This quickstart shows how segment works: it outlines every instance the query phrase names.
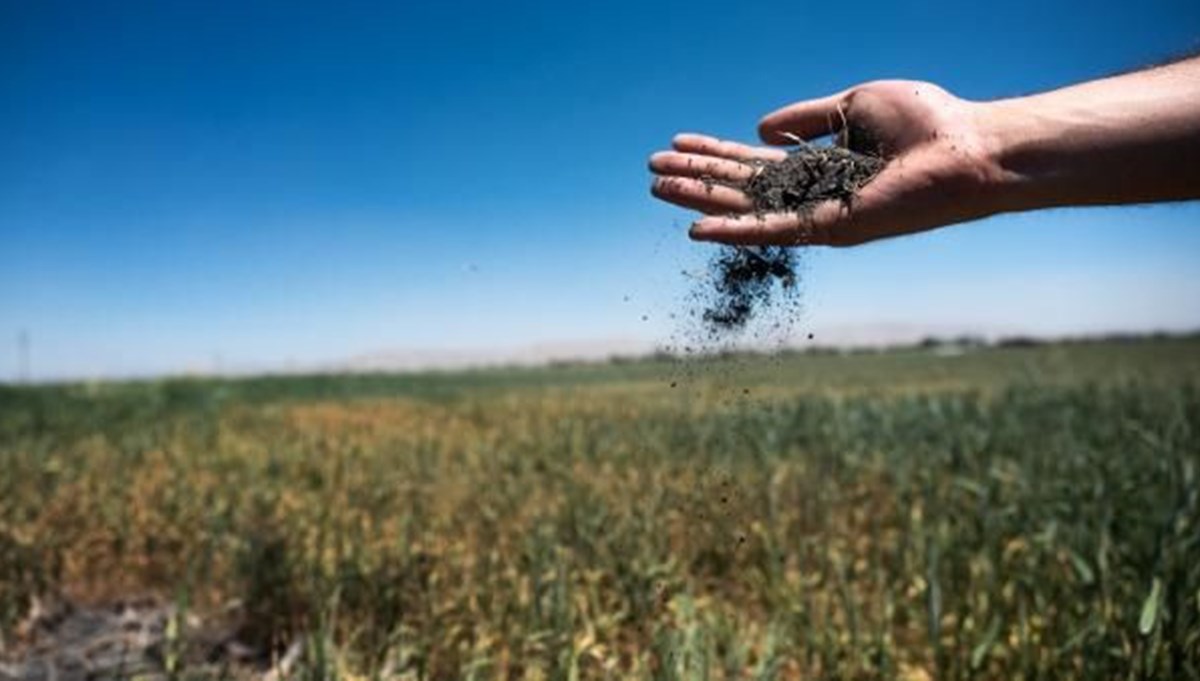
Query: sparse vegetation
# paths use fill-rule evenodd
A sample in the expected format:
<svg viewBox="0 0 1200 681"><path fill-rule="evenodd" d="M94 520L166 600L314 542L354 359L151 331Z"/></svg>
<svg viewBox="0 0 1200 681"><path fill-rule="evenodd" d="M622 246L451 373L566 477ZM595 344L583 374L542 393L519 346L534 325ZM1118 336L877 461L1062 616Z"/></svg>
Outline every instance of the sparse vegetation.
<svg viewBox="0 0 1200 681"><path fill-rule="evenodd" d="M1200 340L1167 340L980 349L949 357L918 349L875 354L726 358L722 367L685 372L666 361L438 375L314 377L0 388L0 630L11 633L35 594L60 590L83 602L156 592L204 613L240 600L240 640L278 654L300 636L308 642L295 675L389 678L917 679L1200 678Z"/></svg>

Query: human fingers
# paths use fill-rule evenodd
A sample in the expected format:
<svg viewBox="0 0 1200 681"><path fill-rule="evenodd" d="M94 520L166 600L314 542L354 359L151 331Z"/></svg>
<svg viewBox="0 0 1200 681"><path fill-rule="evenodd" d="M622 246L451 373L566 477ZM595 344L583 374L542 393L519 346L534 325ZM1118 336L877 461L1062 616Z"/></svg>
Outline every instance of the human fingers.
<svg viewBox="0 0 1200 681"><path fill-rule="evenodd" d="M692 225L689 234L692 239L699 241L709 241L732 245L783 245L790 246L823 244L823 239L815 238L801 239L807 219L795 213L778 213L758 214L748 213L740 215L715 215L702 218Z"/></svg>
<svg viewBox="0 0 1200 681"><path fill-rule="evenodd" d="M753 204L747 195L737 189L708 181L684 177L669 176L655 178L650 192L658 198L688 208L710 214L715 214L745 212L753 209Z"/></svg>
<svg viewBox="0 0 1200 681"><path fill-rule="evenodd" d="M844 117L845 99L844 92L835 95L793 103L768 114L760 120L758 130L761 138L765 143L780 145L795 144L797 138L807 140L834 133L841 129L845 123Z"/></svg>
<svg viewBox="0 0 1200 681"><path fill-rule="evenodd" d="M736 184L743 184L755 175L756 169L744 163L703 155L668 151L656 153L650 157L649 168L658 175L698 178L710 178L714 180Z"/></svg>
<svg viewBox="0 0 1200 681"><path fill-rule="evenodd" d="M736 142L722 140L706 135L690 133L682 133L674 137L672 144L676 151L723 158L742 162L763 161L779 161L787 158L787 153L783 150L752 146Z"/></svg>

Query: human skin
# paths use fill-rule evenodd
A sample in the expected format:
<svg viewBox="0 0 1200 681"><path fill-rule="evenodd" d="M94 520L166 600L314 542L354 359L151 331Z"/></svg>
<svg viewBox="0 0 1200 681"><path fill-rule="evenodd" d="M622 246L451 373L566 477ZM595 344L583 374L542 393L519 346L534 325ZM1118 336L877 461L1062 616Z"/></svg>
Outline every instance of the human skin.
<svg viewBox="0 0 1200 681"><path fill-rule="evenodd" d="M866 83L828 97L795 103L767 115L759 124L759 135L768 145L789 145L835 133L853 149L867 139L888 159L887 166L848 203L830 200L805 213L756 214L741 188L755 172L754 161L783 159L787 152L775 147L750 146L695 134L677 134L669 151L656 152L649 161L655 176L651 192L660 199L707 214L689 230L693 239L743 245L852 245L969 221L1000 213L1073 205L1106 205L1200 199L1200 57L1030 96L986 102L967 101L931 83L895 80Z"/></svg>

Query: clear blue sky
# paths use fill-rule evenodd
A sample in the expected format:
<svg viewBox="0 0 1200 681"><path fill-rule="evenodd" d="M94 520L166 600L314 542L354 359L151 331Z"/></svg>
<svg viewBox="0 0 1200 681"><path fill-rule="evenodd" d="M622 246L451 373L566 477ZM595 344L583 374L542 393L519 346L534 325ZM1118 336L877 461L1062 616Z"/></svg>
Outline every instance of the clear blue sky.
<svg viewBox="0 0 1200 681"><path fill-rule="evenodd" d="M897 2L501 2L0 2L0 380L14 375L18 330L32 334L34 371L41 377L143 374L205 368L219 356L230 367L320 362L391 348L482 348L617 337L656 340L672 333L668 316L688 282L678 273L708 252L683 238L687 213L650 200L645 158L682 128L750 140L759 114L792 100L826 93L867 78L904 77L933 80L968 98L992 98L1045 89L1143 64L1199 44L1200 4L1193 1L937 3ZM807 266L808 330L891 322L1062 332L1200 327L1200 205L1186 205L1021 214L854 250L814 253Z"/></svg>

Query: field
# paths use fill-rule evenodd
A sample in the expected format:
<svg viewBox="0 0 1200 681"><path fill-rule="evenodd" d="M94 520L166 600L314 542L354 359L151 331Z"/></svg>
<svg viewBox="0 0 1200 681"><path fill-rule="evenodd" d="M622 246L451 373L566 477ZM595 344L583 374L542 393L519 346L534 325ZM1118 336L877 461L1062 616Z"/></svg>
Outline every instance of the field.
<svg viewBox="0 0 1200 681"><path fill-rule="evenodd" d="M285 377L0 388L0 629L11 644L34 595L58 592L86 604L150 593L207 618L221 612L247 647L278 656L296 639L307 643L291 674L302 678L730 679L1196 679L1200 672L1200 338L974 349L962 354L916 349L879 353L735 357L690 363L662 360L440 374ZM173 663L172 677L203 672Z"/></svg>

